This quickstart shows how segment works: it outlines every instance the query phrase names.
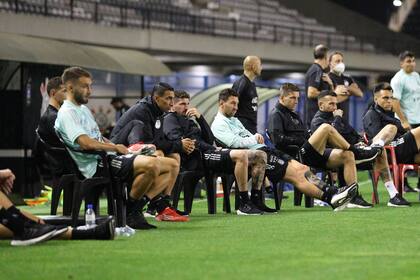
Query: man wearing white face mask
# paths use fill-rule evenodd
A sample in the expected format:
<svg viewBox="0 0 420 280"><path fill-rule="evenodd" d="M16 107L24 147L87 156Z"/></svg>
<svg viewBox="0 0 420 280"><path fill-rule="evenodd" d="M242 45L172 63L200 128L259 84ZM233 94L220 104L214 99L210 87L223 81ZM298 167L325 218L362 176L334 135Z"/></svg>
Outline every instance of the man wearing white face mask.
<svg viewBox="0 0 420 280"><path fill-rule="evenodd" d="M360 89L355 81L349 76L343 74L345 70L344 57L342 53L338 51L334 51L336 52L331 53L329 57L330 73L328 74L333 83L334 88L334 92L337 94L338 108L344 112L343 117L347 122L349 119L349 97L352 96L363 97L363 93Z"/></svg>

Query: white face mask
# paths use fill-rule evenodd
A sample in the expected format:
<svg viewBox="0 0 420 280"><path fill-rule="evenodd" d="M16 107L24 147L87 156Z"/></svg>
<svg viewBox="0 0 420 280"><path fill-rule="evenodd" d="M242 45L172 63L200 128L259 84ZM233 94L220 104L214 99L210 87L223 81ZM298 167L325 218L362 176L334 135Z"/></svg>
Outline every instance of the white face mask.
<svg viewBox="0 0 420 280"><path fill-rule="evenodd" d="M339 73L337 74L342 74L345 70L345 64L341 62L339 63L333 68L334 72Z"/></svg>

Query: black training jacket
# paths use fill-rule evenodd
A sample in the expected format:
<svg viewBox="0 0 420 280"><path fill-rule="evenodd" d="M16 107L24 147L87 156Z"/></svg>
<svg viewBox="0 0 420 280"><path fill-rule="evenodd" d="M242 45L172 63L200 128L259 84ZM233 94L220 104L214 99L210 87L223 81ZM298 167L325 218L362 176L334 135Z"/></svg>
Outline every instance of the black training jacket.
<svg viewBox="0 0 420 280"><path fill-rule="evenodd" d="M151 96L147 96L139 101L120 117L113 130L112 135L116 135L123 127L133 120L141 120L144 124L144 132L141 140L145 143L151 143L156 145L157 149L162 150L165 154L182 152L182 144L180 140L176 141L171 141L166 138L163 130L164 114L153 100Z"/></svg>
<svg viewBox="0 0 420 280"><path fill-rule="evenodd" d="M280 150L288 154L293 155L296 153L296 149L289 149L286 147L293 145L298 146L298 147L302 146L309 137L308 133L299 115L279 103L274 107L269 116L268 127L268 131L271 141L275 145L276 149Z"/></svg>
<svg viewBox="0 0 420 280"><path fill-rule="evenodd" d="M372 104L363 117L363 126L369 140L373 139L386 125L391 124L396 126L398 130L395 138L399 137L406 133L406 132L402 126L400 120L395 117L395 113L391 111L386 111L378 105Z"/></svg>
<svg viewBox="0 0 420 280"><path fill-rule="evenodd" d="M172 112L165 115L164 126L164 132L167 138L172 141L177 141L183 138L190 138L196 140L196 148L202 152L210 150L215 150L215 147L213 145L214 137L209 126L203 116L197 119L198 127L194 121L182 115L180 115L174 112Z"/></svg>
<svg viewBox="0 0 420 280"><path fill-rule="evenodd" d="M213 145L214 141L214 137L209 126L202 115L197 120L198 126L195 121L177 113L173 112L165 115L164 126L164 133L167 138L172 141L179 141L184 138L188 138L196 140L196 148L192 153L188 155L184 152L180 153L181 157L181 168L184 170L199 170L203 168L202 161L202 153L210 150L212 151L216 149Z"/></svg>
<svg viewBox="0 0 420 280"><path fill-rule="evenodd" d="M325 123L332 125L345 139L350 144L355 144L359 142L364 142L363 137L359 135L355 129L346 121L342 117L338 116L334 117L332 112L323 112L318 110L311 122L311 129L312 133L315 132L318 127Z"/></svg>

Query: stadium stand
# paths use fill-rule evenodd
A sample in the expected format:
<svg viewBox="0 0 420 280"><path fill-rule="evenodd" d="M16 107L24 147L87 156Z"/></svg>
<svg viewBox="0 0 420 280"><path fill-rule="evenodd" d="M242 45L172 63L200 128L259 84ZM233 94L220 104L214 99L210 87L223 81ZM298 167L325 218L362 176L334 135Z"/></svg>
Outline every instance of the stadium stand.
<svg viewBox="0 0 420 280"><path fill-rule="evenodd" d="M140 1L118 1L64 0L22 0L14 1L0 0L0 10L17 13L34 14L64 18L83 21L89 21L106 26L118 26L134 28L151 28L182 32L195 33L237 38L278 42L292 45L311 46L316 42L323 42L334 48L367 52L376 52L374 44L359 42L356 37L341 32L334 27L318 23L316 19L304 16L296 10L287 8L276 1L268 1L260 2L251 0L237 1L230 0L214 1L190 1L186 0L174 1L165 0L153 1L146 0Z"/></svg>

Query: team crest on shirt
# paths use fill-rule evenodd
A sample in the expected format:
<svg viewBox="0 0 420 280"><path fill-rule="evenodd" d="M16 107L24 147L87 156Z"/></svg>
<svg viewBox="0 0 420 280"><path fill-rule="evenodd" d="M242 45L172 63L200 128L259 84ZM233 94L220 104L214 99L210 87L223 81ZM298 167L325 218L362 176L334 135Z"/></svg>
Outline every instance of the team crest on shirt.
<svg viewBox="0 0 420 280"><path fill-rule="evenodd" d="M344 82L344 86L347 87L349 86L349 83L346 79Z"/></svg>
<svg viewBox="0 0 420 280"><path fill-rule="evenodd" d="M156 129L160 129L161 125L161 121L158 119L155 123L155 127Z"/></svg>
<svg viewBox="0 0 420 280"><path fill-rule="evenodd" d="M252 103L252 107L254 111L257 111L258 107L258 97L254 97L251 102Z"/></svg>

